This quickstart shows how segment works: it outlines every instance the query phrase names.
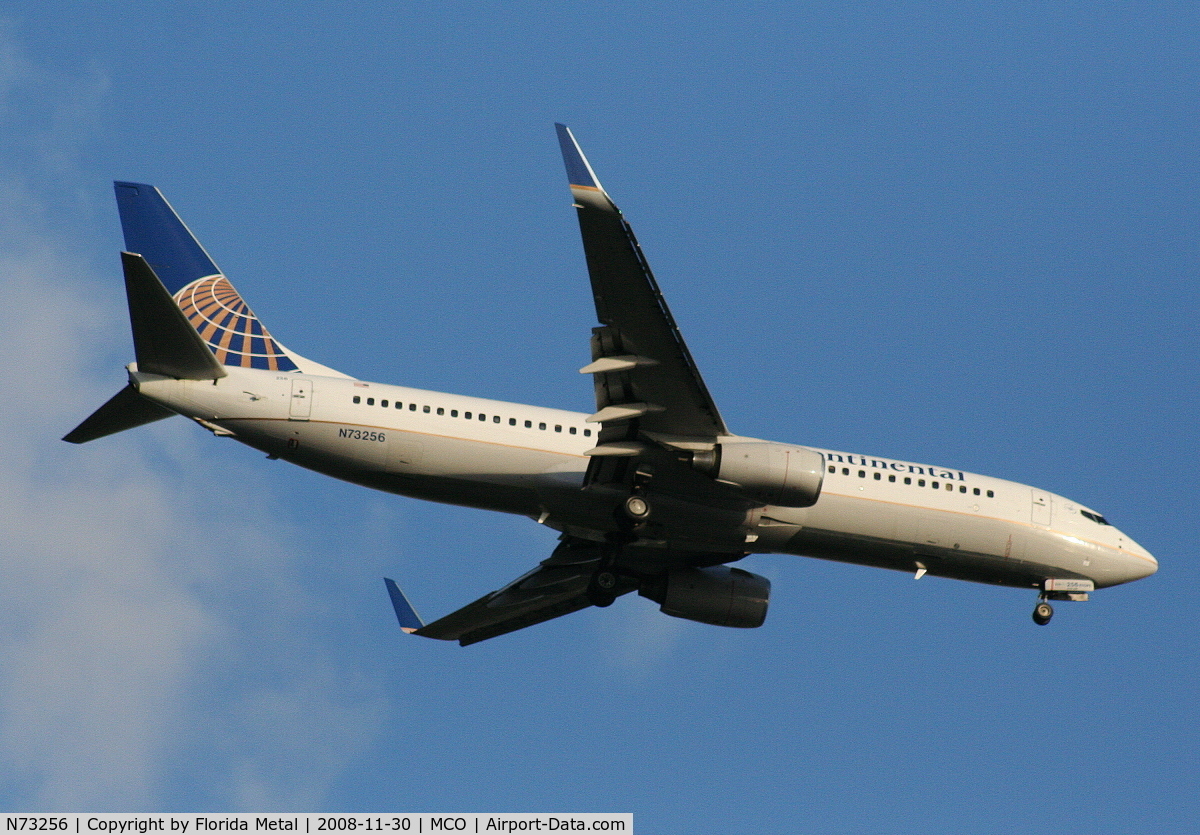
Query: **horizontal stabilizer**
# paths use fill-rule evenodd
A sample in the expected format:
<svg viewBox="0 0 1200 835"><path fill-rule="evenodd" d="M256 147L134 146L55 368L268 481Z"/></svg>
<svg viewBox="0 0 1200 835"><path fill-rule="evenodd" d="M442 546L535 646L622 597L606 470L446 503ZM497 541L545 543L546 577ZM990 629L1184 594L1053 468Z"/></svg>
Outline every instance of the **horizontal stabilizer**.
<svg viewBox="0 0 1200 835"><path fill-rule="evenodd" d="M149 265L141 255L121 252L132 332L139 371L182 379L216 379L226 376L226 372Z"/></svg>
<svg viewBox="0 0 1200 835"><path fill-rule="evenodd" d="M77 427L64 437L64 441L80 444L172 416L174 412L143 397L131 386L127 386L119 392Z"/></svg>

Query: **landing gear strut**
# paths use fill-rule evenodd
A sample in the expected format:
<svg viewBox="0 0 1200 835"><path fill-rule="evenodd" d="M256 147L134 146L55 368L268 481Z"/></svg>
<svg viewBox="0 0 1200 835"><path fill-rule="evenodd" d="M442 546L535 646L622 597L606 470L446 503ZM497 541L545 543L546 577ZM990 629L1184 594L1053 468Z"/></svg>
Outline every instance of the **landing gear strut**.
<svg viewBox="0 0 1200 835"><path fill-rule="evenodd" d="M1094 581L1089 579L1063 578L1047 578L1042 583L1042 591L1031 618L1039 625L1047 625L1055 613L1049 601L1088 601L1090 592L1095 588Z"/></svg>
<svg viewBox="0 0 1200 835"><path fill-rule="evenodd" d="M1032 614L1032 618L1036 624L1044 626L1049 623L1054 613L1053 607L1044 598L1039 600Z"/></svg>

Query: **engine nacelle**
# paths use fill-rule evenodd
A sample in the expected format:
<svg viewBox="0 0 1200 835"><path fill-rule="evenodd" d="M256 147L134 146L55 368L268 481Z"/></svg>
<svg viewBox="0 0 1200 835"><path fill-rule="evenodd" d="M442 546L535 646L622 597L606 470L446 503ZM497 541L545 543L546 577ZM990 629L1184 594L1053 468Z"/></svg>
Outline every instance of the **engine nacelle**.
<svg viewBox="0 0 1200 835"><path fill-rule="evenodd" d="M720 443L716 477L721 481L736 485L750 497L766 504L787 507L809 507L817 502L824 477L825 462L823 454L812 449L762 441Z"/></svg>
<svg viewBox="0 0 1200 835"><path fill-rule="evenodd" d="M720 626L750 628L761 626L765 619L769 601L770 581L764 577L736 568L725 566L704 568L681 568L672 570L666 575L665 589L661 586L651 591L644 589L640 593L661 603L661 611L672 616Z"/></svg>

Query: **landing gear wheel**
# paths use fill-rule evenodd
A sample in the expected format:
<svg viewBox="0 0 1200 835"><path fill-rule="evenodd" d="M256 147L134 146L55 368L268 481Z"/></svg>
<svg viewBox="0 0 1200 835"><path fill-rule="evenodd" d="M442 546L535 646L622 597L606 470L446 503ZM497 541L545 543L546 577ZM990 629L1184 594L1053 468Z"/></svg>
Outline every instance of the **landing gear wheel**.
<svg viewBox="0 0 1200 835"><path fill-rule="evenodd" d="M649 517L651 510L649 503L642 496L636 495L632 495L625 500L624 505L624 510L627 516L637 521L642 521Z"/></svg>
<svg viewBox="0 0 1200 835"><path fill-rule="evenodd" d="M598 607L607 607L615 601L616 597L617 575L608 569L600 569L594 574L589 583L586 594L591 604Z"/></svg>
<svg viewBox="0 0 1200 835"><path fill-rule="evenodd" d="M1049 623L1054 613L1053 607L1047 601L1040 601L1035 608L1032 617L1035 623L1043 626Z"/></svg>

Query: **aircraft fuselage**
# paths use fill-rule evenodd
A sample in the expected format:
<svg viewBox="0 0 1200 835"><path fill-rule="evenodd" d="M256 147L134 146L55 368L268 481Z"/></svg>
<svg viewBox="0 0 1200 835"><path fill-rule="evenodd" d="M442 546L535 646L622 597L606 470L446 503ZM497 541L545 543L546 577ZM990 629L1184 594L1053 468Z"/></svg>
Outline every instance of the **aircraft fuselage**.
<svg viewBox="0 0 1200 835"><path fill-rule="evenodd" d="M603 491L581 489L598 432L587 414L353 380L230 367L228 376L217 380L182 380L141 373L131 367L131 381L142 395L275 458L368 487L417 498L524 515L576 537L601 541L613 531L613 507ZM1158 565L1147 551L1089 509L1063 497L1021 484L946 468L821 449L826 463L819 498L811 507L783 507L734 501L693 505L678 498L653 540L664 552L713 550L726 562L730 548L750 553L784 553L1015 587L1042 588L1047 579L1091 581L1097 589L1152 575ZM730 435L726 440L754 441Z"/></svg>

